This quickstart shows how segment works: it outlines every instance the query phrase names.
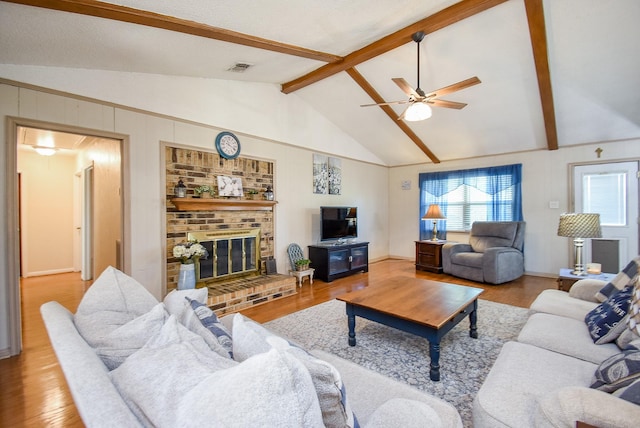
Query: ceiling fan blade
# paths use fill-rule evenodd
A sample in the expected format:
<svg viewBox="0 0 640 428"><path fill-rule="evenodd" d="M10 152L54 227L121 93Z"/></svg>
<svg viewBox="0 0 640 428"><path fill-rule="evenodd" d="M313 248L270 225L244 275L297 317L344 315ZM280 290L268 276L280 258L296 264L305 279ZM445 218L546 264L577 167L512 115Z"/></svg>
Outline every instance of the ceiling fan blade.
<svg viewBox="0 0 640 428"><path fill-rule="evenodd" d="M421 99L422 97L407 83L405 79L401 78L392 78L393 81L399 86L401 90L407 94L408 96L412 96L416 99Z"/></svg>
<svg viewBox="0 0 640 428"><path fill-rule="evenodd" d="M432 99L427 101L428 103L438 107L442 107L456 109L461 109L468 105L465 103L456 102L438 99Z"/></svg>
<svg viewBox="0 0 640 428"><path fill-rule="evenodd" d="M405 108L403 112L398 116L397 120L403 120L407 111L408 111L409 107L411 107L411 105L409 106L406 107L408 108Z"/></svg>
<svg viewBox="0 0 640 428"><path fill-rule="evenodd" d="M426 94L426 97L429 98L437 97L441 96L464 89L482 82L475 76L474 77L467 79L451 85L447 86Z"/></svg>
<svg viewBox="0 0 640 428"><path fill-rule="evenodd" d="M360 107L377 106L389 105L404 104L409 102L408 100L405 100L401 101L394 101L390 102L378 103L370 104L360 105Z"/></svg>

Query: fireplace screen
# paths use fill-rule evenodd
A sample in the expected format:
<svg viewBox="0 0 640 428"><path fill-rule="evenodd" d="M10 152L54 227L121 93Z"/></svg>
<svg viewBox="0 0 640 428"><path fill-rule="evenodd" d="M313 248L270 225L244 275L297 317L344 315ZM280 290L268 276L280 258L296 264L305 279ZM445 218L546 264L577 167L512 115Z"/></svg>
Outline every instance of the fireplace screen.
<svg viewBox="0 0 640 428"><path fill-rule="evenodd" d="M250 229L248 230L225 230L206 232L194 232L188 234L188 240L196 240L207 249L209 256L206 260L200 260L198 280L205 280L223 278L256 272L258 270L260 229Z"/></svg>

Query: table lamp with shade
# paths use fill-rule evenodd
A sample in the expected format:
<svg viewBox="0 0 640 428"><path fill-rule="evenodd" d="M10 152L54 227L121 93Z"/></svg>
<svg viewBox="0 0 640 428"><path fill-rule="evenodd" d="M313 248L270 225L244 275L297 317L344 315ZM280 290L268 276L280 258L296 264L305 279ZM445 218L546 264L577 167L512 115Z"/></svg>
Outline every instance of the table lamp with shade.
<svg viewBox="0 0 640 428"><path fill-rule="evenodd" d="M423 220L433 220L433 231L431 241L438 241L437 236L436 224L438 220L447 219L442 213L438 204L430 204L427 211L422 217Z"/></svg>
<svg viewBox="0 0 640 428"><path fill-rule="evenodd" d="M585 238L599 238L602 236L600 224L600 215L591 213L564 213L560 217L557 235L559 236L570 237L574 238L575 260L575 269L571 274L581 276L586 274L582 257L583 246Z"/></svg>

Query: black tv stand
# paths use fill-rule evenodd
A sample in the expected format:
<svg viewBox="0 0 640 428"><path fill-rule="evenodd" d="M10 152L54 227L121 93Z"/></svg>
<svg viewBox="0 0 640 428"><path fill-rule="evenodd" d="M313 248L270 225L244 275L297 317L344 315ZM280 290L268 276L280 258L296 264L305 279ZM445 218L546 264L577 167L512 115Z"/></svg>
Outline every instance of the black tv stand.
<svg viewBox="0 0 640 428"><path fill-rule="evenodd" d="M332 244L328 244L312 245L308 247L309 251L309 257L311 261L311 267L315 269L314 276L326 282L330 282L337 278L348 276L358 272L368 272L368 242L353 243L340 245Z"/></svg>

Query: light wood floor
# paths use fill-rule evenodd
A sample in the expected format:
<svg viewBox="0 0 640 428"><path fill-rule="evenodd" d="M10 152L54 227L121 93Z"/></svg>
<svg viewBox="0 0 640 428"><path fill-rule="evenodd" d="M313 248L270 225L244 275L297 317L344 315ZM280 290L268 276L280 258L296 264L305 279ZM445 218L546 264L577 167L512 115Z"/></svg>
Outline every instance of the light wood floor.
<svg viewBox="0 0 640 428"><path fill-rule="evenodd" d="M62 274L22 279L23 352L18 356L0 361L0 427L79 427L83 426L51 347L38 308L47 301L56 300L74 313L90 282L81 281L78 274ZM243 311L248 316L259 322L265 322L314 305L328 301L343 293L382 282L391 277L406 276L474 286L486 289L479 298L523 307L527 307L543 289L556 288L556 279L526 276L507 284L498 286L484 285L449 276L416 271L412 262L404 260L387 260L370 264L369 273L355 275L328 283L317 280L310 286L307 278L298 294Z"/></svg>

